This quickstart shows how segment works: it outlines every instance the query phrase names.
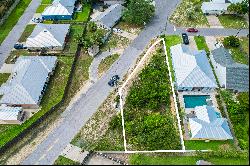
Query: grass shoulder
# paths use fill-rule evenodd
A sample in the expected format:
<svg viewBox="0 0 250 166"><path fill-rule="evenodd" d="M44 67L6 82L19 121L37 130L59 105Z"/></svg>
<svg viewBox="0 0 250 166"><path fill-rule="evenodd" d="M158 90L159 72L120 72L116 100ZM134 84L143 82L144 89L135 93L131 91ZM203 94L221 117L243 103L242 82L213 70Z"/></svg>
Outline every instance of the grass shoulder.
<svg viewBox="0 0 250 166"><path fill-rule="evenodd" d="M56 161L55 161L53 165L80 165L80 163L78 162L76 162L63 156L59 156Z"/></svg>

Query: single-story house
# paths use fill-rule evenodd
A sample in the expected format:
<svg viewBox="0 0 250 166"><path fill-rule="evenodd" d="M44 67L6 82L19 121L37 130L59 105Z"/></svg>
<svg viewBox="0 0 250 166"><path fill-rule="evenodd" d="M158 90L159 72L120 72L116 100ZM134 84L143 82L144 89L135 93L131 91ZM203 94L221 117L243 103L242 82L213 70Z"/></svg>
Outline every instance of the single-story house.
<svg viewBox="0 0 250 166"><path fill-rule="evenodd" d="M230 4L231 3L227 3L223 2L225 3L211 2L203 2L201 8L201 9L204 14L222 14L227 12L227 9Z"/></svg>
<svg viewBox="0 0 250 166"><path fill-rule="evenodd" d="M26 43L28 50L33 50L33 51L45 49L47 51L59 51L63 50L65 45L65 41L68 36L70 29L70 24L37 24L32 33L27 39Z"/></svg>
<svg viewBox="0 0 250 166"><path fill-rule="evenodd" d="M52 4L52 5L49 6L45 8L44 12L42 14L42 19L45 20L71 20L73 16L75 10L75 6L76 0L54 0Z"/></svg>
<svg viewBox="0 0 250 166"><path fill-rule="evenodd" d="M20 124L24 119L24 113L22 107L11 107L4 105L0 105L0 124Z"/></svg>
<svg viewBox="0 0 250 166"><path fill-rule="evenodd" d="M189 118L188 126L189 126L190 131L191 135L190 139L193 140L224 140L233 139L230 129L228 125L227 119L223 118L222 118L220 113L215 111L215 109L213 106L209 106L204 105L204 106L196 106L193 112L193 117Z"/></svg>
<svg viewBox="0 0 250 166"><path fill-rule="evenodd" d="M4 104L8 106L12 106L26 108L30 108L34 109L39 108L39 105L45 91L51 75L52 75L57 63L57 57L53 56L20 56L17 60L13 69L10 77L7 82L3 84L0 88L0 96L2 96L0 99L0 104Z"/></svg>
<svg viewBox="0 0 250 166"><path fill-rule="evenodd" d="M218 87L217 86L215 78L211 67L207 58L207 56L205 50L200 51L196 50L191 50L188 45L181 44L177 44L177 45L170 47L170 51L172 60L173 67L175 78L175 84L177 88L178 91L193 91L191 90L198 91L208 91L213 90Z"/></svg>
<svg viewBox="0 0 250 166"><path fill-rule="evenodd" d="M122 16L122 10L125 8L120 4L116 4L112 5L108 8L102 13L95 18L90 21L92 21L96 23L100 28L109 29L113 28L115 26Z"/></svg>
<svg viewBox="0 0 250 166"><path fill-rule="evenodd" d="M223 47L221 47L211 51L211 61L214 67L220 86L224 88L236 91L241 92L249 91L249 66L244 64L237 63L233 60L229 50Z"/></svg>

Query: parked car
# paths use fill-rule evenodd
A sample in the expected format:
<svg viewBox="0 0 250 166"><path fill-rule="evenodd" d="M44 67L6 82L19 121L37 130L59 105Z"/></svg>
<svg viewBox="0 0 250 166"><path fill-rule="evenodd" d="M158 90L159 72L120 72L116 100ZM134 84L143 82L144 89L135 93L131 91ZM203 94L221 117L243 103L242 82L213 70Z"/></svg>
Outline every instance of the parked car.
<svg viewBox="0 0 250 166"><path fill-rule="evenodd" d="M36 23L42 23L44 21L40 18L33 18L32 21Z"/></svg>
<svg viewBox="0 0 250 166"><path fill-rule="evenodd" d="M183 41L184 44L188 45L189 43L188 35L186 33L182 33L182 37Z"/></svg>
<svg viewBox="0 0 250 166"><path fill-rule="evenodd" d="M108 85L112 87L115 86L120 78L118 75L114 75L110 80L108 83Z"/></svg>
<svg viewBox="0 0 250 166"><path fill-rule="evenodd" d="M198 29L193 28L189 28L188 27L187 32L198 32Z"/></svg>
<svg viewBox="0 0 250 166"><path fill-rule="evenodd" d="M15 49L27 49L26 45L25 47L24 44L20 43L16 43L14 46Z"/></svg>

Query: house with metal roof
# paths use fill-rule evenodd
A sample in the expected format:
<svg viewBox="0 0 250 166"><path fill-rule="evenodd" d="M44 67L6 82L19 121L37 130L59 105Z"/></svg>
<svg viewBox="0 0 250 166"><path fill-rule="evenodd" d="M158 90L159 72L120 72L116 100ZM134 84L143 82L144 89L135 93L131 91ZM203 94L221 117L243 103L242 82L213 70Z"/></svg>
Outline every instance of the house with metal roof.
<svg viewBox="0 0 250 166"><path fill-rule="evenodd" d="M102 13L95 18L91 20L91 21L95 22L98 26L105 29L109 29L113 28L118 21L119 21L122 16L122 10L125 8L120 4L116 4L112 5L108 8Z"/></svg>
<svg viewBox="0 0 250 166"><path fill-rule="evenodd" d="M20 56L17 60L10 76L7 82L3 84L0 88L0 104L5 104L8 106L16 106L24 108L38 108L43 95L46 89L50 76L52 75L57 63L57 57L53 56Z"/></svg>
<svg viewBox="0 0 250 166"><path fill-rule="evenodd" d="M214 2L210 1L212 2L203 2L201 8L202 12L205 14L222 14L227 12L227 9L230 4L231 3L226 3Z"/></svg>
<svg viewBox="0 0 250 166"><path fill-rule="evenodd" d="M191 135L190 139L193 140L201 140L199 139L206 140L224 140L233 139L230 129L228 125L227 119L223 118L222 118L220 113L215 111L215 109L213 106L208 106L204 105L204 106L196 106L193 112L193 117L189 118L189 127Z"/></svg>
<svg viewBox="0 0 250 166"><path fill-rule="evenodd" d="M212 64L214 67L220 86L224 88L240 92L244 92L249 91L249 66L244 64L236 63L233 59L228 49L227 49L223 47L218 48L211 51L211 60Z"/></svg>
<svg viewBox="0 0 250 166"><path fill-rule="evenodd" d="M213 90L218 87L217 86L215 78L211 67L207 58L207 56L205 50L200 51L196 50L191 50L188 45L181 44L177 44L177 45L170 47L170 51L172 60L173 67L175 79L175 84L177 88L178 91L209 91Z"/></svg>
<svg viewBox="0 0 250 166"><path fill-rule="evenodd" d="M27 39L26 44L28 50L40 50L44 49L47 51L62 51L65 45L65 41L68 36L70 29L70 24L37 24L32 33Z"/></svg>
<svg viewBox="0 0 250 166"><path fill-rule="evenodd" d="M44 12L42 14L42 19L47 20L71 20L73 16L75 10L75 6L76 0L54 0L52 4L52 5L49 6L45 8Z"/></svg>
<svg viewBox="0 0 250 166"><path fill-rule="evenodd" d="M22 107L11 107L4 105L0 105L0 124L19 124L24 121L25 115L23 111Z"/></svg>

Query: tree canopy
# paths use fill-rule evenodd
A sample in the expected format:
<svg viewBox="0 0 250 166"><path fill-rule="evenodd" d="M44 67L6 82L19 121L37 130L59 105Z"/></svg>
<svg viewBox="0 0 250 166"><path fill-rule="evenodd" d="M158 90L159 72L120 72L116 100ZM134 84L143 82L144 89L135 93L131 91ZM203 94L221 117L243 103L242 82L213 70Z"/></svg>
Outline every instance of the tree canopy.
<svg viewBox="0 0 250 166"><path fill-rule="evenodd" d="M152 0L131 0L128 2L127 9L125 9L123 18L125 22L127 22L131 24L139 25L143 25L149 22L152 17L154 16L155 8Z"/></svg>
<svg viewBox="0 0 250 166"><path fill-rule="evenodd" d="M243 15L249 13L249 4L248 0L245 0L240 3L231 3L228 7L228 12L232 13L233 14Z"/></svg>

